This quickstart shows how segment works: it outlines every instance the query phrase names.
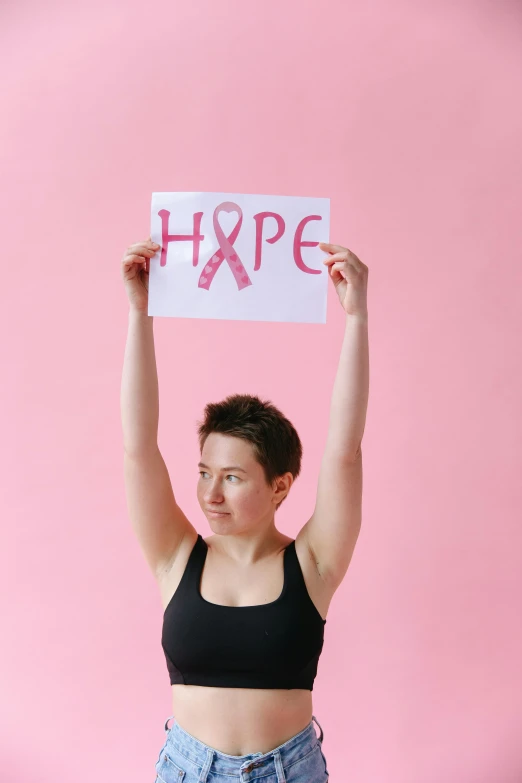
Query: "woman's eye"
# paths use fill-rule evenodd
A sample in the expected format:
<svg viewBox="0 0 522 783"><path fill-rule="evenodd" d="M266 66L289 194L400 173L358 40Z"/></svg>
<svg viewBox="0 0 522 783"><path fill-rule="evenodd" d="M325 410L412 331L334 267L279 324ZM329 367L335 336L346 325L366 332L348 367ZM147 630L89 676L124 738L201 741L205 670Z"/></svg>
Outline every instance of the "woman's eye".
<svg viewBox="0 0 522 783"><path fill-rule="evenodd" d="M233 478L238 480L240 479L232 474L228 474L226 478ZM199 475L202 477L206 475L209 475L204 471L199 471Z"/></svg>

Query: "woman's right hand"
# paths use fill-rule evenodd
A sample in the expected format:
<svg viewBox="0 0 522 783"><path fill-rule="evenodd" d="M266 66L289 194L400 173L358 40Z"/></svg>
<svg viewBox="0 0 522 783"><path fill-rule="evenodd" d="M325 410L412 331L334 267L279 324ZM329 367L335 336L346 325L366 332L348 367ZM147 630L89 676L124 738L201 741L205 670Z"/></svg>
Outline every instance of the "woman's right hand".
<svg viewBox="0 0 522 783"><path fill-rule="evenodd" d="M150 258L154 256L159 249L159 246L154 244L150 237L146 241L134 244L128 247L124 254L121 265L122 275L129 300L132 309L145 314L148 312L148 290L149 280Z"/></svg>

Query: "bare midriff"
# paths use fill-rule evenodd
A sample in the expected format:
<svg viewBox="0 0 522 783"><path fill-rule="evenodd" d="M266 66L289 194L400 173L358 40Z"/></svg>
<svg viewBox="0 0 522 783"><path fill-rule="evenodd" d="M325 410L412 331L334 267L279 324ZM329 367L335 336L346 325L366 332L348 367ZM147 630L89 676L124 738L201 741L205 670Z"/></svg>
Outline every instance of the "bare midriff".
<svg viewBox="0 0 522 783"><path fill-rule="evenodd" d="M311 690L295 689L250 689L214 687L174 684L172 688L172 713L182 729L214 749L230 755L239 756L257 752L266 753L282 744L304 729L312 720L312 694Z"/></svg>
<svg viewBox="0 0 522 783"><path fill-rule="evenodd" d="M215 687L175 684L172 687L172 714L182 729L211 748L233 756L241 756L257 752L266 753L283 744L304 729L312 719L313 708L311 691L307 689L264 689ZM281 593L283 582L283 549L293 540L287 536L282 538L277 562L265 563L266 577L258 579L259 584L272 583L272 589L268 597L265 589L253 594L240 585L232 593L228 587L223 593L223 585L234 584L233 569L230 563L219 559L213 561L212 537L205 540L209 548L205 568L208 577L203 592L203 599L224 606L260 605L264 597L271 601ZM296 551L309 593L319 613L325 620L332 594L320 578L305 543L297 538ZM164 609L172 598L186 567L194 542L192 538L187 543L167 577L160 581Z"/></svg>

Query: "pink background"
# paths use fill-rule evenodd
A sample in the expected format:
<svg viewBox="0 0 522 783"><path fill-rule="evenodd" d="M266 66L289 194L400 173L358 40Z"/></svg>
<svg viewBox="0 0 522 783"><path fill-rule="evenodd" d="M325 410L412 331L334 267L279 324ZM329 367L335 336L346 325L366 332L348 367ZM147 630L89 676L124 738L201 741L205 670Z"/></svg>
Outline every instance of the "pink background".
<svg viewBox="0 0 522 783"><path fill-rule="evenodd" d="M313 694L333 783L516 783L522 779L522 709L521 354L522 8L518 2L376 2L193 1L181 3L2 3L0 61L4 91L0 135L2 298L1 512L0 779L9 783L151 781L171 710L171 693L160 643L162 609L157 588L131 531L125 503L119 398L128 309L119 266L125 247L148 237L151 191L196 190L330 197L331 241L351 248L369 266L370 398L364 444L363 527L349 572L330 607L324 649ZM330 283L327 325L251 323L155 319L160 393L160 444L179 504L204 537L212 533L196 501L197 459L196 423L206 402L234 392L255 392L274 401L293 421L304 444L303 472L277 517L278 528L294 537L312 511L342 333L344 314Z"/></svg>

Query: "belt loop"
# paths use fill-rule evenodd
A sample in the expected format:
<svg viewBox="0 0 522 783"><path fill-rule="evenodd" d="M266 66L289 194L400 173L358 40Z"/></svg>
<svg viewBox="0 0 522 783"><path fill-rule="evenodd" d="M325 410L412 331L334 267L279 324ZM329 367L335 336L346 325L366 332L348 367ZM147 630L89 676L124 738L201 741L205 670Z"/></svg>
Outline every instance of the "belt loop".
<svg viewBox="0 0 522 783"><path fill-rule="evenodd" d="M287 783L281 758L280 750L276 750L273 754L274 761L277 777L277 783Z"/></svg>
<svg viewBox="0 0 522 783"><path fill-rule="evenodd" d="M198 783L206 783L211 766L215 755L215 751L209 747L207 749L206 759L201 771L200 775L198 779Z"/></svg>
<svg viewBox="0 0 522 783"><path fill-rule="evenodd" d="M165 724L164 728L166 733L168 734L172 727L169 728L168 725L169 720L170 720L175 717L173 716L169 716L169 717L165 723Z"/></svg>
<svg viewBox="0 0 522 783"><path fill-rule="evenodd" d="M324 735L322 727L320 725L315 716L312 716L312 720L315 721L318 726L320 730L320 735L318 739L319 743L322 743Z"/></svg>

